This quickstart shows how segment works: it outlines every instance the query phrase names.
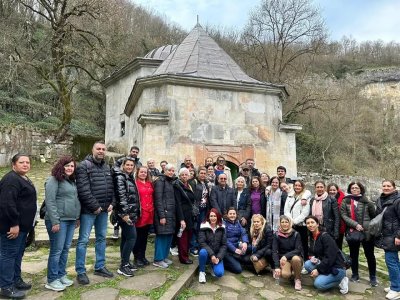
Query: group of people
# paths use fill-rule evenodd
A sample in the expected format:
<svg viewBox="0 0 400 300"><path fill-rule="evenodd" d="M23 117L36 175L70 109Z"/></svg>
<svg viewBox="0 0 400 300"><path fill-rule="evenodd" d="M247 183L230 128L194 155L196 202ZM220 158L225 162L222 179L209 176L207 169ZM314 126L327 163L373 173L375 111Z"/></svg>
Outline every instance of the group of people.
<svg viewBox="0 0 400 300"><path fill-rule="evenodd" d="M377 286L374 245L384 249L391 284L387 289L386 299L400 299L400 267L398 253L400 246L400 196L393 181L385 180L382 184L382 193L375 205L365 196L365 187L359 182L350 182L345 195L336 184L325 185L323 181L315 181L313 193L306 189L303 181L286 178L286 169L282 166L277 167L277 175L272 177L255 169L255 160L248 158L234 181L224 158L220 155L215 161L208 157L203 166L195 168L190 157L186 156L179 170L165 160L160 163L161 170L155 169L155 160L149 159L145 167L138 158L139 148L133 146L128 156L118 160L112 168L105 161L106 145L100 141L93 144L92 153L77 165L71 156L61 157L55 164L45 185L45 222L50 242L46 289L61 291L73 284L66 271L69 250L75 229L79 227L75 266L78 283L84 285L89 283L85 265L87 248L91 231L95 229L95 256L94 275L113 277L114 273L106 268L106 238L108 217L111 212L111 221L121 228L120 254L122 259L117 274L132 277L136 269L151 264L145 255L149 230L154 228L155 242L153 265L160 268L168 268L173 262L168 258L173 245L177 244L179 261L183 264L192 264L191 255L198 256L200 283L206 283L206 266L210 265L212 274L219 278L227 270L238 275L245 268L250 268L259 275L269 268L276 279L293 277L295 290L301 290L301 277L307 274L314 278L314 286L321 291L338 286L342 294L348 293L348 280L341 250L345 235L350 250L352 275L350 281L359 282L358 262L360 245L363 246L369 269L370 285ZM27 175L30 169L30 157L25 154L16 154L12 160L12 170L0 181L0 280L1 296L21 299L32 286L21 278L21 265L27 234L34 225L37 207L36 190ZM378 237L369 234L369 222L380 213L384 214L381 233ZM133 253L134 261L129 260Z"/></svg>

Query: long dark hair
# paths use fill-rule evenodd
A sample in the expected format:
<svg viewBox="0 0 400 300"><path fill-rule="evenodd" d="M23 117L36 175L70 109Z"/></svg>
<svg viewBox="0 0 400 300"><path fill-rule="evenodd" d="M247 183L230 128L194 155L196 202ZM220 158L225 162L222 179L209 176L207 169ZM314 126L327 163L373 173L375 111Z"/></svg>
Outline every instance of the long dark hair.
<svg viewBox="0 0 400 300"><path fill-rule="evenodd" d="M53 167L51 173L51 175L55 177L57 181L62 181L66 179L65 171L64 166L72 162L74 163L74 169L75 167L74 173L69 176L69 179L74 180L75 180L76 164L76 162L72 156L64 156L60 158Z"/></svg>

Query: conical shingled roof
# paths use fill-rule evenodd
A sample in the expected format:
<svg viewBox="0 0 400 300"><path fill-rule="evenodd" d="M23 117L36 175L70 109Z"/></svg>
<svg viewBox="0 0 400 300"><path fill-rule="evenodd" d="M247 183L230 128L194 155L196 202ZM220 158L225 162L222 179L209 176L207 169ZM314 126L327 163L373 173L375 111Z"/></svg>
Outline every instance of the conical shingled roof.
<svg viewBox="0 0 400 300"><path fill-rule="evenodd" d="M262 83L246 75L237 64L206 32L198 23L183 41L164 61L152 75L171 74L203 78L216 79L253 83Z"/></svg>

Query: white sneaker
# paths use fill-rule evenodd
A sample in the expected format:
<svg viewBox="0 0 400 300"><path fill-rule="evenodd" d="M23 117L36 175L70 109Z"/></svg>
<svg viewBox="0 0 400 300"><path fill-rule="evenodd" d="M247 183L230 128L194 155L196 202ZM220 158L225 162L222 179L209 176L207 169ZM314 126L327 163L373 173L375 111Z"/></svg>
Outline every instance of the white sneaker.
<svg viewBox="0 0 400 300"><path fill-rule="evenodd" d="M400 299L400 292L396 292L396 291L391 290L387 293L386 298L387 299L392 300L396 299Z"/></svg>
<svg viewBox="0 0 400 300"><path fill-rule="evenodd" d="M65 286L68 287L72 285L73 285L74 281L70 279L65 275L66 276L64 276L60 278L60 282Z"/></svg>
<svg viewBox="0 0 400 300"><path fill-rule="evenodd" d="M163 261L168 265L170 265L174 262L173 261L168 259L169 258L165 258Z"/></svg>
<svg viewBox="0 0 400 300"><path fill-rule="evenodd" d="M199 272L199 283L206 283L206 273L204 272Z"/></svg>
<svg viewBox="0 0 400 300"><path fill-rule="evenodd" d="M340 293L343 294L347 294L349 289L348 287L349 281L348 277L346 275L341 281L339 285Z"/></svg>
<svg viewBox="0 0 400 300"><path fill-rule="evenodd" d="M172 256L178 256L179 255L178 248L176 247L172 248L170 248L170 252Z"/></svg>
<svg viewBox="0 0 400 300"><path fill-rule="evenodd" d="M390 287L386 287L385 289L384 287L384 291L387 293L391 290Z"/></svg>
<svg viewBox="0 0 400 300"><path fill-rule="evenodd" d="M66 286L63 285L59 279L57 279L50 283L46 283L44 288L55 291L58 291L56 292L65 290Z"/></svg>
<svg viewBox="0 0 400 300"><path fill-rule="evenodd" d="M158 268L162 268L164 269L169 267L168 264L163 261L154 261L153 264L153 266L160 267Z"/></svg>
<svg viewBox="0 0 400 300"><path fill-rule="evenodd" d="M309 274L309 273L304 267L301 271L301 274L304 275Z"/></svg>

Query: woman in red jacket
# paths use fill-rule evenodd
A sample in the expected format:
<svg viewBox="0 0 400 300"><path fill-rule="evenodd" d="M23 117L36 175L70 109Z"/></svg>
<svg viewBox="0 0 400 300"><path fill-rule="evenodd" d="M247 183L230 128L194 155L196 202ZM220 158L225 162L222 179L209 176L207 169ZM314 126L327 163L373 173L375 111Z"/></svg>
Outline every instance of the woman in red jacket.
<svg viewBox="0 0 400 300"><path fill-rule="evenodd" d="M329 183L327 187L328 194L333 197L335 197L338 203L338 207L339 213L340 215L340 210L342 202L342 201L345 195L340 189L337 184L333 183ZM336 243L339 249L342 250L343 240L346 228L346 224L342 218L340 218L339 236L336 240Z"/></svg>
<svg viewBox="0 0 400 300"><path fill-rule="evenodd" d="M132 252L133 252L135 258L134 261L137 267L143 267L149 265L149 261L146 259L145 255L147 244L148 233L150 225L153 224L154 215L153 192L154 191L152 183L150 174L146 166L140 166L136 171L136 184L138 189L141 209L141 213L140 216L135 224L137 233L137 237L135 245Z"/></svg>

